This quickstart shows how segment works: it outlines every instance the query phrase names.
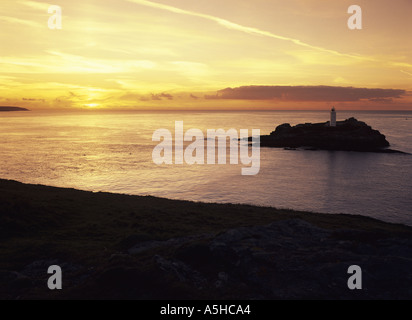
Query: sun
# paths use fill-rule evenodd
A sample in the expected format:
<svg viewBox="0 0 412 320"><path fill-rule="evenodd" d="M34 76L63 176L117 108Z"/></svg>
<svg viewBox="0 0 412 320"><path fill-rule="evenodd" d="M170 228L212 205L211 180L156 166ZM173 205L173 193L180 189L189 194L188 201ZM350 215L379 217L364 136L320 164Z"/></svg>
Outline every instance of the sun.
<svg viewBox="0 0 412 320"><path fill-rule="evenodd" d="M86 107L91 108L95 108L101 106L99 104L95 103L91 103L89 104L85 104Z"/></svg>

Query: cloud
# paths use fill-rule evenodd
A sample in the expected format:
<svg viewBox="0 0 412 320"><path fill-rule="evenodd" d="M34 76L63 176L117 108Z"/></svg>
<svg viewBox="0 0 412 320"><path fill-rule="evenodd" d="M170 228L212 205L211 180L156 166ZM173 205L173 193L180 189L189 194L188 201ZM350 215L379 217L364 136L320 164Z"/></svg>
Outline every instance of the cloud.
<svg viewBox="0 0 412 320"><path fill-rule="evenodd" d="M212 21L217 23L225 28L242 32L249 34L268 37L280 40L291 42L299 46L339 56L344 56L356 59L367 60L374 60L374 59L356 55L343 53L333 50L309 44L300 40L293 38L283 36L267 31L252 27L245 26L214 16L182 9L168 5L163 4L155 2L144 0L127 0L127 1L144 6L158 9L171 12L177 14L197 17Z"/></svg>
<svg viewBox="0 0 412 320"><path fill-rule="evenodd" d="M238 24L225 19L210 15L182 9L168 5L146 0L126 0L129 2L141 5L148 7L170 12L177 14L201 18L217 23L225 28L253 35L262 36L279 40L290 42L298 46L317 51L330 54L341 57L345 57L362 61L368 61L391 65L392 66L405 67L412 68L412 64L404 62L395 62L379 59L375 57L356 54L343 53L336 50L326 48L310 44L295 38L288 37L273 33L269 31L259 29Z"/></svg>
<svg viewBox="0 0 412 320"><path fill-rule="evenodd" d="M36 101L45 102L45 99L41 99L29 98L22 98L23 101Z"/></svg>
<svg viewBox="0 0 412 320"><path fill-rule="evenodd" d="M402 70L399 71L407 75L412 76L412 73Z"/></svg>
<svg viewBox="0 0 412 320"><path fill-rule="evenodd" d="M48 9L51 5L47 3L43 2L27 0L22 0L17 3L19 3L35 9L40 10L44 12L45 11L47 12Z"/></svg>
<svg viewBox="0 0 412 320"><path fill-rule="evenodd" d="M141 100L145 98L142 95L133 93L128 93L126 94L121 96L119 99L122 100L130 101L137 100L147 101L147 99L143 100Z"/></svg>
<svg viewBox="0 0 412 320"><path fill-rule="evenodd" d="M0 20L5 21L9 23L25 25L29 27L42 27L42 25L36 22L22 19L17 18L13 17L5 16L0 16Z"/></svg>
<svg viewBox="0 0 412 320"><path fill-rule="evenodd" d="M218 91L216 95L206 95L205 99L222 99L245 100L270 100L293 101L325 101L346 102L364 100L389 102L390 99L396 98L400 98L406 94L406 90L390 89L377 89L363 88L345 87L323 86L244 86L235 88L228 88Z"/></svg>
<svg viewBox="0 0 412 320"><path fill-rule="evenodd" d="M173 100L173 96L170 94L164 93L160 93L162 94L152 94L151 97L152 95L152 100L162 100L164 98L169 100Z"/></svg>
<svg viewBox="0 0 412 320"><path fill-rule="evenodd" d="M391 98L371 98L373 99L369 99L369 101L374 102L382 103L386 103L389 104L394 102L395 101Z"/></svg>
<svg viewBox="0 0 412 320"><path fill-rule="evenodd" d="M173 100L174 96L170 94L166 93L154 94L153 93L148 96L149 95L144 95L137 93L129 93L122 95L119 100L132 101L138 101L136 100L143 101L151 101L149 100L157 101L164 100L162 99Z"/></svg>

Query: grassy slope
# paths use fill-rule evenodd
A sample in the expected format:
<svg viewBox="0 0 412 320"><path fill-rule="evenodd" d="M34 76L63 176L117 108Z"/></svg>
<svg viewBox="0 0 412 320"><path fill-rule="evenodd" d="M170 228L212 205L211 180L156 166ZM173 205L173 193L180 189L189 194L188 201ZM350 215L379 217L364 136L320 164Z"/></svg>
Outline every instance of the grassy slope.
<svg viewBox="0 0 412 320"><path fill-rule="evenodd" d="M120 250L130 248L134 243L144 240L161 240L177 237L202 233L217 233L234 227L267 224L280 219L299 218L325 228L346 228L393 233L412 233L412 228L401 225L390 224L364 217L345 215L331 215L243 205L223 204L211 204L180 201L151 197L133 196L105 193L95 193L76 190L24 184L13 181L0 180L0 269L18 270L30 262L52 256L66 260L92 265Z"/></svg>

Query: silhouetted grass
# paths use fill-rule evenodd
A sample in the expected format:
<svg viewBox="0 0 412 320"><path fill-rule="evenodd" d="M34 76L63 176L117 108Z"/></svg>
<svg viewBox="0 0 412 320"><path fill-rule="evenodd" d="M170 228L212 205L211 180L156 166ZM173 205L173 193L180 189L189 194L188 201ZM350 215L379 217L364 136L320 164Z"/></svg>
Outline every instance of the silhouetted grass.
<svg viewBox="0 0 412 320"><path fill-rule="evenodd" d="M77 190L25 184L0 179L0 269L17 270L34 261L52 257L86 264L94 264L116 252L130 248L137 242L149 240L165 240L171 238L204 233L218 233L231 228L243 226L264 225L277 220L299 218L325 228L355 229L368 230L374 233L410 233L412 228L401 225L391 224L365 217L346 215L332 215L235 204L215 204L173 200L146 196L135 196L106 193L96 193Z"/></svg>

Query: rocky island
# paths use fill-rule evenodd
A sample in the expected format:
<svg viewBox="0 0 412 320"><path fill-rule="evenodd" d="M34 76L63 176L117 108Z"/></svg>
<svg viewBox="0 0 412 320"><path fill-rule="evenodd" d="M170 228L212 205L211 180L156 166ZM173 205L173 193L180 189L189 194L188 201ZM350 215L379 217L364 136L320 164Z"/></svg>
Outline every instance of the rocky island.
<svg viewBox="0 0 412 320"><path fill-rule="evenodd" d="M280 125L269 135L261 136L261 147L288 148L299 148L310 149L352 151L369 152L402 153L399 151L388 149L390 145L385 136L365 123L354 118L350 118L343 121L319 123L310 123L300 124L293 126L287 123Z"/></svg>
<svg viewBox="0 0 412 320"><path fill-rule="evenodd" d="M9 106L0 106L0 112L4 112L19 111L29 111L28 109L19 107Z"/></svg>

